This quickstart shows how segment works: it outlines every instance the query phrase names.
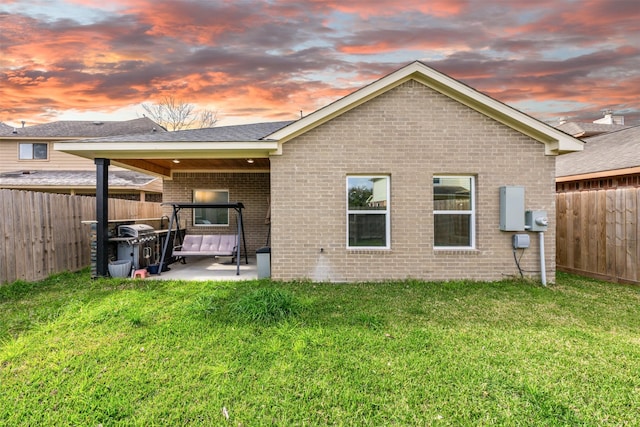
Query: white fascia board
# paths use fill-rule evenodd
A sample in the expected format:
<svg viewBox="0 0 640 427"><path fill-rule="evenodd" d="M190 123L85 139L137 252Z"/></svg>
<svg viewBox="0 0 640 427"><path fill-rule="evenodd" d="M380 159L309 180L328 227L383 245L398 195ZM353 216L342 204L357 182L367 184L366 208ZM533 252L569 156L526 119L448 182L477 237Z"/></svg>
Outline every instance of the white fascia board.
<svg viewBox="0 0 640 427"><path fill-rule="evenodd" d="M463 104L545 144L545 154L552 155L574 151L581 151L584 145L582 141L537 120L462 83L419 62L414 62L395 72L388 75L281 129L271 134L265 138L278 140L281 144L399 85L410 79L414 79L439 92Z"/></svg>
<svg viewBox="0 0 640 427"><path fill-rule="evenodd" d="M250 141L246 142L147 142L143 143L135 142L62 142L54 144L54 150L68 153L87 158L154 159L187 158L231 158L244 157L267 158L270 153L278 149L278 143L274 141Z"/></svg>

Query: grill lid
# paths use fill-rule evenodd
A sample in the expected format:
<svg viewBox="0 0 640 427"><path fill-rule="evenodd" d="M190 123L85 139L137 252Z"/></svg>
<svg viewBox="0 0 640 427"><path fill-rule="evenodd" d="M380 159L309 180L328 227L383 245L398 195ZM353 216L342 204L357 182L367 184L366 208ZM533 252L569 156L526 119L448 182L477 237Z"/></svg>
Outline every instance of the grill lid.
<svg viewBox="0 0 640 427"><path fill-rule="evenodd" d="M118 233L119 237L136 237L145 236L149 235L154 234L154 228L149 225L145 224L132 224L128 225L120 225L118 228Z"/></svg>

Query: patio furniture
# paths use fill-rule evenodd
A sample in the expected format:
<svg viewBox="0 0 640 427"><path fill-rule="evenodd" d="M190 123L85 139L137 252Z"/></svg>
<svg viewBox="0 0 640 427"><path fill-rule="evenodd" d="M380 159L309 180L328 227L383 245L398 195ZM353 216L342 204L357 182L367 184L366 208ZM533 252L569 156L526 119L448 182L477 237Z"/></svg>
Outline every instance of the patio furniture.
<svg viewBox="0 0 640 427"><path fill-rule="evenodd" d="M185 235L182 245L174 246L172 255L176 257L197 256L230 256L235 258L237 254L237 235L226 235L215 234L211 235Z"/></svg>
<svg viewBox="0 0 640 427"><path fill-rule="evenodd" d="M237 236L235 241L236 275L240 275L240 262L241 254L240 237L244 246L245 260L248 265L248 256L242 218L242 210L244 206L241 202L233 203L206 203L172 202L170 203L162 203L162 205L170 205L173 211L169 222L168 235L170 237L175 223L176 231L176 235L180 236L180 232L179 211L184 208L192 209L197 208L219 208L234 209L237 216ZM166 238L164 243L159 266L159 275L162 271L162 267L165 262L170 238ZM189 235L185 235L182 244L182 248L178 250L184 252L188 250L183 246ZM199 255L208 255L200 251ZM229 252L227 247L225 253ZM197 237L193 242L197 242ZM203 247L201 242L200 247Z"/></svg>

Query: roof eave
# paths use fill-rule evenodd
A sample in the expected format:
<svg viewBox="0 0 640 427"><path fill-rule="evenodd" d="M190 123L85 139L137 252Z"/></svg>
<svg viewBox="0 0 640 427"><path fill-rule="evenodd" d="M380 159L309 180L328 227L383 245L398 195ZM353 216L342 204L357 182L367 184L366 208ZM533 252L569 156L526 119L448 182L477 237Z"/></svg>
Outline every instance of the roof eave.
<svg viewBox="0 0 640 427"><path fill-rule="evenodd" d="M217 159L250 157L255 158L268 158L270 153L278 149L277 141L252 141L218 142L133 142L93 142L89 143L67 142L59 142L54 144L54 150L72 154L89 159L104 158L133 159L161 159L184 158Z"/></svg>
<svg viewBox="0 0 640 427"><path fill-rule="evenodd" d="M640 166L635 167L622 168L607 170L587 172L577 174L561 176L556 176L556 182L568 182L612 177L616 176L636 174L640 173Z"/></svg>

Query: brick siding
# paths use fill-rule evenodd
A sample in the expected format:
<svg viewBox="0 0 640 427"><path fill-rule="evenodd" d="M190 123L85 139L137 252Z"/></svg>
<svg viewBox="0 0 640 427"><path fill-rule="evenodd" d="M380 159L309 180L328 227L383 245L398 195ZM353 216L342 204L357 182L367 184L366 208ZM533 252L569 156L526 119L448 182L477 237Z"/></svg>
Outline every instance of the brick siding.
<svg viewBox="0 0 640 427"><path fill-rule="evenodd" d="M268 173L174 173L173 179L164 181L163 202L193 202L193 189L225 189L229 191L229 199L231 203L240 202L244 204L243 215L243 222L248 253L250 257L255 255L255 251L266 244L269 227L265 222L265 217L267 212L270 187ZM194 227L192 211L184 208L180 213L181 226L187 228L187 233L200 234L233 234L237 232L237 227L235 211L229 210L229 226ZM163 207L165 215L171 215L171 207Z"/></svg>
<svg viewBox="0 0 640 427"><path fill-rule="evenodd" d="M518 275L511 246L512 233L499 231L499 187L505 185L525 186L525 209L546 210L549 218L549 230L545 235L547 281L554 282L555 271L555 157L544 155L544 145L415 81L409 81L284 144L282 155L271 157L272 229L272 278L286 280L304 278L321 281L375 281L411 278L434 280L468 279L495 280ZM346 245L346 177L351 174L389 175L391 180L391 250L347 250ZM433 249L433 200L432 177L441 174L475 175L476 179L476 249L461 251ZM531 247L524 252L521 261L522 269L539 272L538 237L531 233ZM540 273L527 273L538 278Z"/></svg>

